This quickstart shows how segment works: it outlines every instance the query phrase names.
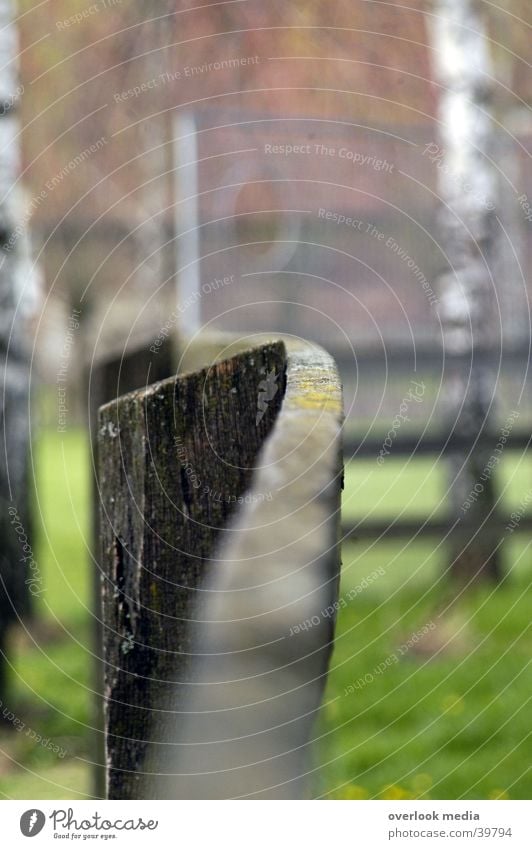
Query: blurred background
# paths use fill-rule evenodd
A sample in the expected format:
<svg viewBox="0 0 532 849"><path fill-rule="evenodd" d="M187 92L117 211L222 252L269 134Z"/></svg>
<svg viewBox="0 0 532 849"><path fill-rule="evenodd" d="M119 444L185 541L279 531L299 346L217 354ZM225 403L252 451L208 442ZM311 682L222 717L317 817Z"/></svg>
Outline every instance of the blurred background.
<svg viewBox="0 0 532 849"><path fill-rule="evenodd" d="M91 523L93 459L90 443L100 365L143 354L153 377L162 368L167 339L179 353L199 331L288 333L318 342L336 357L344 384L346 479L344 498L342 605L328 691L316 736L314 795L326 798L530 798L530 619L532 466L528 449L532 409L529 377L532 201L531 10L526 0L495 4L465 0L382 2L375 0L232 0L203 6L178 0L58 0L36 4L0 2L0 52L4 81L0 163L3 232L1 351L4 378L2 486L2 642L0 792L3 798L89 798L94 795L95 725L93 574L99 570ZM472 524L461 531L457 524L467 512Z"/></svg>

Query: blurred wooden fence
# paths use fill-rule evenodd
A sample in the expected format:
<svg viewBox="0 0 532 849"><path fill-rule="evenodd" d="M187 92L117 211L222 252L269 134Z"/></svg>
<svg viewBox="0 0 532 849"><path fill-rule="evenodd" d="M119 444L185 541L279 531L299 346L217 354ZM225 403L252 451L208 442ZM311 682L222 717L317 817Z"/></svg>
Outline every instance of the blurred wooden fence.
<svg viewBox="0 0 532 849"><path fill-rule="evenodd" d="M449 564L450 573L464 583L484 575L498 581L503 573L502 553L508 536L509 510L503 511L502 490L498 484L497 468L503 452L528 451L532 440L530 425L513 427L519 416L516 411L509 433L503 426L496 430L485 428L480 430L474 425L468 429L466 421L451 423L440 420L439 430L429 429L420 423L415 431L401 429L395 434L390 454L405 461L422 457L432 457L434 461L454 459L461 463L472 457L478 471L478 490L484 497L475 499L475 492L466 493L461 508L453 513L450 499L447 511L442 515L415 518L393 515L376 520L370 518L343 524L342 540L407 538L413 540L429 536L439 538L464 556ZM464 354L449 353L435 343L429 347L392 348L379 351L365 351L350 356L337 352L335 357L341 374L361 375L366 382L383 376L436 380L440 387L451 382L454 374L471 374L472 364L489 366L495 374L517 376L524 390L530 379L530 345L508 346L498 351L488 347ZM377 459L383 446L383 436L357 436L348 432L344 438L344 458L346 463L364 459ZM510 531L531 532L532 518L524 514Z"/></svg>

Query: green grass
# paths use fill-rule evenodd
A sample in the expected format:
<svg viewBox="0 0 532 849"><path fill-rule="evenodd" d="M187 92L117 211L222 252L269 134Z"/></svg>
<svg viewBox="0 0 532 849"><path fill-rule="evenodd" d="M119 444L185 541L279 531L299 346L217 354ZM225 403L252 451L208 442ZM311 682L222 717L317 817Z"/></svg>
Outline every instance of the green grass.
<svg viewBox="0 0 532 849"><path fill-rule="evenodd" d="M5 723L0 734L0 746L4 754L0 768L0 795L5 798L83 798L90 792L89 751L92 646L90 629L89 556L88 548L89 502L88 446L81 432L62 434L48 432L35 443L33 458L37 487L35 501L36 559L43 576L43 593L36 605L34 624L18 631L14 636L10 659L12 665L8 708L18 719L17 725ZM36 734L55 747L55 751L35 741Z"/></svg>
<svg viewBox="0 0 532 849"><path fill-rule="evenodd" d="M339 616L336 646L319 729L315 778L316 795L328 798L532 798L532 776L529 769L532 636L530 629L530 586L532 558L527 537L514 534L505 549L508 574L499 588L478 587L453 602L444 574L445 550L434 550L430 542L361 542L344 547L341 594L347 601ZM44 590L33 634L17 634L13 643L10 707L25 725L66 752L63 758L10 727L1 730L0 795L6 798L85 798L90 795L91 653L89 522L89 451L81 432L63 434L45 433L34 446L38 521L37 560L43 571ZM390 456L382 467L369 460L351 464L346 474L345 517L421 516L444 510L445 478L443 464L421 459L405 464ZM518 505L532 487L532 463L507 456L497 471L503 513ZM436 623L426 639L398 658L398 648L427 623ZM378 569L382 572L364 591L352 593L362 579ZM345 694L348 687L369 674L372 680Z"/></svg>
<svg viewBox="0 0 532 849"><path fill-rule="evenodd" d="M478 589L448 606L451 600L441 576L444 560L424 545L407 545L398 557L394 546L381 544L372 550L346 550L343 595L379 566L386 572L340 611L337 638L321 726L319 792L334 798L493 798L502 794L515 798L531 798L532 776L529 770L532 636L530 617L530 572L532 553L527 544L511 545L510 557L517 565L498 589ZM398 654L411 635L434 622L430 644ZM355 682L360 682L352 693L348 688Z"/></svg>
<svg viewBox="0 0 532 849"><path fill-rule="evenodd" d="M527 536L514 535L504 548L507 575L499 587L478 587L453 601L445 576L445 549L435 549L431 542L362 542L345 547L341 593L348 601L349 591L376 569L385 572L340 610L335 648L320 730L319 793L328 798L532 798L532 772L529 767L532 636L530 611L532 568L532 553ZM354 463L347 469L344 515L347 519L437 515L445 510L445 466L428 458L405 462L389 457L381 467L371 460ZM532 492L532 462L529 457L507 454L497 470L501 514L507 515ZM427 623L436 624L429 641L399 656L398 648Z"/></svg>
<svg viewBox="0 0 532 849"><path fill-rule="evenodd" d="M380 466L373 460L362 460L350 463L346 471L346 485L343 502L343 518L360 518L373 519L385 517L394 517L402 513L406 516L436 516L445 511L445 497L447 485L445 462L434 458L413 459L404 461L391 456ZM508 514L528 495L532 496L532 458L525 455L514 454L504 457L495 473L500 499L499 509L504 514Z"/></svg>

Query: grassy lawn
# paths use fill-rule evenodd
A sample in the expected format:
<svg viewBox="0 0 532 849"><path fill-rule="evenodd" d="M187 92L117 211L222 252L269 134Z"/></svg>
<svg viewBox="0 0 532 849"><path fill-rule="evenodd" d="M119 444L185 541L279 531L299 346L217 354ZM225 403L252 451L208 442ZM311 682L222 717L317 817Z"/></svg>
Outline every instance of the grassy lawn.
<svg viewBox="0 0 532 849"><path fill-rule="evenodd" d="M3 798L86 798L91 792L89 753L92 647L90 630L89 553L88 548L89 502L88 447L81 432L62 434L50 432L40 437L34 446L33 464L37 483L36 506L36 559L42 571L44 591L36 606L36 623L30 630L20 630L13 636L10 709L25 726L19 731L14 724L5 723L0 733L0 743L3 753L0 770L0 792Z"/></svg>
<svg viewBox="0 0 532 849"><path fill-rule="evenodd" d="M345 551L344 596L373 570L385 570L373 583L340 611L337 640L321 726L319 792L333 798L532 798L532 776L529 765L532 637L530 615L530 550L528 542L510 547L515 569L496 590L480 589L452 603L438 576L444 560L424 545L406 545L400 553L390 544ZM428 633L412 644L412 635L428 629Z"/></svg>
<svg viewBox="0 0 532 849"><path fill-rule="evenodd" d="M532 777L529 766L532 637L529 601L532 557L527 536L514 535L505 549L508 573L499 588L484 587L452 600L444 577L445 551L434 550L430 542L361 542L345 546L341 594L347 605L340 610L337 640L323 714L317 730L316 795L328 798L532 798ZM37 559L43 571L45 591L39 605L39 618L31 633L18 633L13 637L11 710L25 725L22 732L9 725L1 729L0 793L5 798L90 798L91 659L89 556L88 445L80 431L66 434L45 433L34 447L38 520ZM346 476L345 517L421 516L444 509L445 476L442 464L420 459L403 465L391 456L381 468L369 460L350 465ZM503 494L501 510L510 512L532 488L531 462L506 456L498 473ZM375 571L378 577L360 592L360 581Z"/></svg>

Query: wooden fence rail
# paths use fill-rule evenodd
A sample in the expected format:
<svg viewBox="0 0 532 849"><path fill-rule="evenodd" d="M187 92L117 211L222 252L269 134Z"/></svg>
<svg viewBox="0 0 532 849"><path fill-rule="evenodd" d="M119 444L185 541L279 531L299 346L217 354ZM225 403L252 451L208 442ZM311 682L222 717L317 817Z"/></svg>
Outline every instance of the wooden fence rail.
<svg viewBox="0 0 532 849"><path fill-rule="evenodd" d="M351 352L344 347L340 349L332 345L327 347L332 353L340 371L357 372L363 375L371 374L374 370L392 373L411 373L413 369L416 374L440 374L445 370L470 370L473 363L487 365L504 370L521 368L518 374L532 379L532 371L530 367L532 348L531 342L528 338L522 344L513 346L505 344L504 349L497 350L492 347L475 347L474 352L459 353L446 350L435 340L429 344L403 346L396 344L374 349L355 347Z"/></svg>
<svg viewBox="0 0 532 849"><path fill-rule="evenodd" d="M473 499L463 512L450 497L446 513L428 517L394 516L345 522L342 529L342 541L356 541L367 539L380 539L440 537L454 553L450 558L452 575L461 581L482 576L497 581L503 576L503 558L506 548L504 544L510 533L531 531L532 517L525 516L509 531L510 512L500 498L497 476L493 469L500 460L502 443L505 452L530 451L532 437L528 421L509 432L472 428L468 432L451 425L436 432L419 423L415 432L395 433L385 456L382 451L387 434L363 436L352 433L347 419L344 443L344 461L348 463L363 459L386 463L390 458L415 459L432 456L434 463L447 460L449 478L453 477L459 466L472 459L478 468L478 484L482 484L482 495L477 501ZM431 347L403 348L394 347L387 350L363 350L349 355L345 352L336 351L335 359L342 374L346 379L354 375L368 381L376 374L394 375L439 376L471 372L473 354L450 354L435 344ZM499 351L492 348L474 349L474 362L501 369L502 374L509 373L522 383L532 377L530 366L530 343Z"/></svg>
<svg viewBox="0 0 532 849"><path fill-rule="evenodd" d="M254 343L253 347L231 346L204 368L159 382L115 400L100 409L98 428L100 523L102 542L107 788L108 798L297 798L307 794L312 730L323 692L332 644L339 577L339 506L342 475L341 432L342 404L338 375L331 357L315 346L278 341Z"/></svg>
<svg viewBox="0 0 532 849"><path fill-rule="evenodd" d="M434 537L446 538L447 543L456 536L462 538L464 548L474 546L475 537L489 538L494 550L503 550L502 545L509 534L515 531L520 533L532 531L532 517L525 515L521 517L517 525L508 532L506 527L510 521L510 508L505 513L499 498L494 496L494 508L490 510L463 512L457 515L439 513L432 517L392 516L378 519L364 518L357 521L344 521L342 529L342 541L359 541L365 539L384 539ZM390 451L390 457L405 458L416 458L424 456L433 456L435 462L448 457L455 452L470 453L495 449L500 439L500 434L479 433L476 437L454 433L433 435L417 433L397 436ZM358 439L347 436L344 441L344 463L370 458L376 460L383 445L383 438ZM505 436L504 451L529 451L532 440L531 431L517 431ZM489 485L495 490L496 483L492 478ZM479 482L483 470L479 467Z"/></svg>
<svg viewBox="0 0 532 849"><path fill-rule="evenodd" d="M400 435L395 438L389 454L396 457L415 456L440 455L448 455L454 452L473 452L482 449L494 449L501 435L482 432L475 436L452 433L419 433ZM377 458L383 445L385 434L378 438L373 437L358 439L346 436L344 452L346 461L353 459ZM531 449L532 435L529 430L512 432L505 440L505 451L521 450L525 451Z"/></svg>
<svg viewBox="0 0 532 849"><path fill-rule="evenodd" d="M364 539L377 539L388 540L402 538L415 539L428 536L449 537L453 534L459 534L467 542L471 542L477 534L489 535L493 540L493 545L501 543L513 532L530 532L532 528L532 518L523 516L515 527L508 528L511 521L511 511L506 515L489 515L483 524L460 517L454 518L447 516L432 518L419 518L368 520L364 519L350 523L345 522L342 531L342 541L356 541Z"/></svg>

